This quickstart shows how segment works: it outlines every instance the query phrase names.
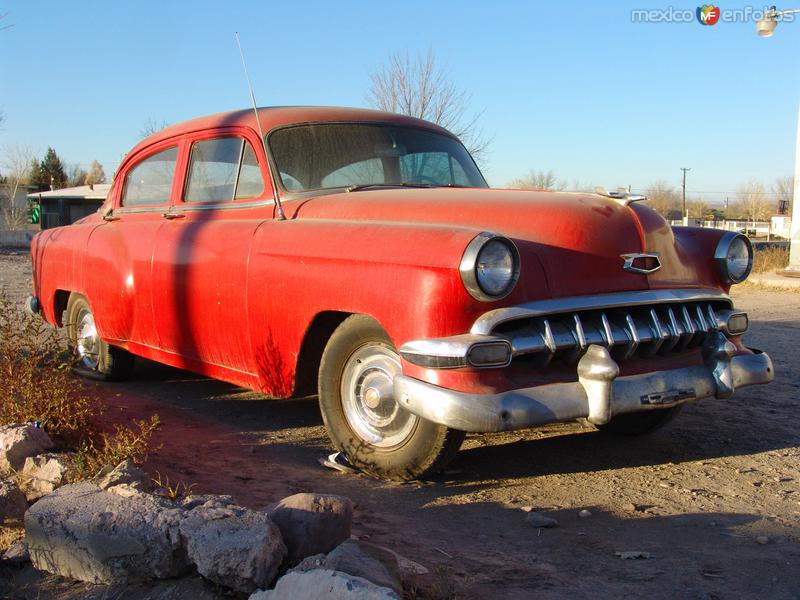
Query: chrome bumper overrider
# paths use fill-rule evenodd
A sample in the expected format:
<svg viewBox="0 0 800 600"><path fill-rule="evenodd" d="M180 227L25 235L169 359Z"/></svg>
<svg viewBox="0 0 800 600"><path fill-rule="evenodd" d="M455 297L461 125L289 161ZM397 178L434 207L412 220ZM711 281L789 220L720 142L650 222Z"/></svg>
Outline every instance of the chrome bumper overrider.
<svg viewBox="0 0 800 600"><path fill-rule="evenodd" d="M397 376L394 381L394 395L401 405L411 412L425 419L459 430L471 432L488 432L517 429L554 422L586 418L592 423L601 425L620 414L664 408L708 397L729 398L737 388L749 385L769 383L775 377L771 360L764 352L734 356L736 348L720 331L708 334L703 346L704 365L619 377L619 368L606 347L594 344L588 346L577 364L577 381L551 384L493 394L471 394L447 389L407 376Z"/></svg>

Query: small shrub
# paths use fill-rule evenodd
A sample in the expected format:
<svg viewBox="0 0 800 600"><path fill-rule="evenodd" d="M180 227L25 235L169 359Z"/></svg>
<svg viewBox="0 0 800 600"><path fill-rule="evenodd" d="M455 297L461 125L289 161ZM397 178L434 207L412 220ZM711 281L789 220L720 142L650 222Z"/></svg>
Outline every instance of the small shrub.
<svg viewBox="0 0 800 600"><path fill-rule="evenodd" d="M161 447L151 448L150 443L152 434L160 425L160 419L158 415L152 415L149 421L143 419L134 421L134 427L130 427L116 424L112 433L100 432L86 437L76 452L73 461L73 467L68 477L72 482L94 476L98 472L105 466L115 466L129 458L139 465L146 460L149 452L156 451Z"/></svg>
<svg viewBox="0 0 800 600"><path fill-rule="evenodd" d="M86 384L72 373L73 360L63 336L40 318L28 314L9 300L0 289L0 401L0 425L38 421L48 434L62 447L76 449L73 465L68 477L71 482L92 476L106 465L114 466L131 457L138 464L147 459L152 434L161 423L157 414L147 420L135 421L132 427L116 424L112 432L101 431L95 426L103 412L103 404L90 394Z"/></svg>
<svg viewBox="0 0 800 600"><path fill-rule="evenodd" d="M773 247L754 251L753 273L768 273L783 269L787 267L789 260L789 248L784 248Z"/></svg>
<svg viewBox="0 0 800 600"><path fill-rule="evenodd" d="M192 495L192 490L196 484L187 484L183 481L179 481L173 485L167 475L164 480L158 471L157 476L151 480L155 487L155 493L174 502Z"/></svg>
<svg viewBox="0 0 800 600"><path fill-rule="evenodd" d="M84 386L71 372L70 356L64 339L40 318L31 316L11 303L4 293L0 290L0 379L3 383L0 387L0 425L38 421L53 438L64 443L76 443L90 426L89 420L99 409L96 401L88 395Z"/></svg>

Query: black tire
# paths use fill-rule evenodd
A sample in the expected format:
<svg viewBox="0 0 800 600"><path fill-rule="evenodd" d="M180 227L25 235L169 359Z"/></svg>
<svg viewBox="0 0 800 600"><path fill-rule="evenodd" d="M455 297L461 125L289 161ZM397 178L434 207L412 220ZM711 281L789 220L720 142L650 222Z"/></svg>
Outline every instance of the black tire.
<svg viewBox="0 0 800 600"><path fill-rule="evenodd" d="M75 358L74 372L88 378L106 381L120 381L129 378L134 364L134 356L123 349L109 345L96 334L91 341L79 341L79 335L82 326L86 326L89 318L93 325L93 316L89 303L85 297L76 293L72 293L69 298L64 318L69 344Z"/></svg>
<svg viewBox="0 0 800 600"><path fill-rule="evenodd" d="M457 453L465 436L464 432L453 430L412 415L396 404L389 394L373 394L370 401L368 384L391 383L391 366L397 353L390 339L378 322L365 315L350 316L334 331L322 355L319 372L319 400L322 416L329 436L335 448L344 454L352 465L372 475L387 479L411 480L430 477L440 472ZM360 421L356 417L358 405L371 416L378 413L394 415L387 428L377 427L366 417ZM363 434L363 430L385 432L388 437L373 441ZM359 390L353 394L346 392L352 382L358 382L353 389ZM393 436L395 429L390 426L394 425L401 430ZM369 408L370 402L377 405Z"/></svg>
<svg viewBox="0 0 800 600"><path fill-rule="evenodd" d="M647 434L657 430L671 422L679 413L682 408L682 404L669 408L624 414L613 418L608 424L595 426L601 431L619 435L631 436L635 436Z"/></svg>

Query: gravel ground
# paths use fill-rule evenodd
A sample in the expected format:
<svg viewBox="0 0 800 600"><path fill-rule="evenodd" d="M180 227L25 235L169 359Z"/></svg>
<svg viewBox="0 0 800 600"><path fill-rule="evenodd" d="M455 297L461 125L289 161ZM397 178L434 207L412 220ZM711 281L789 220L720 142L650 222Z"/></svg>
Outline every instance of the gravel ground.
<svg viewBox="0 0 800 600"><path fill-rule="evenodd" d="M797 340L800 333L800 292L744 285L734 290L735 303L751 315L747 344L770 352L778 375L773 385L744 389L729 400L706 400L687 406L673 424L644 438L613 438L576 423L503 434L470 436L450 470L436 482L400 485L333 473L316 464L329 448L314 399L277 401L228 385L141 360L134 381L116 385L98 384L96 389L108 399L110 418L123 419L158 412L165 423L157 439L164 447L148 461L150 471L195 485L194 492L232 493L242 504L258 508L298 490L348 494L357 504L354 535L392 548L426 566L432 573L419 582L424 597L455 598L800 598L800 426ZM93 591L53 577L39 577L28 569L12 576L15 597L70 598ZM30 289L30 266L24 253L0 253L0 286L13 300L21 300ZM526 524L526 509L532 508L558 520L558 527L543 530ZM647 552L647 559L623 560L617 552ZM120 590L93 589L94 593L119 594Z"/></svg>

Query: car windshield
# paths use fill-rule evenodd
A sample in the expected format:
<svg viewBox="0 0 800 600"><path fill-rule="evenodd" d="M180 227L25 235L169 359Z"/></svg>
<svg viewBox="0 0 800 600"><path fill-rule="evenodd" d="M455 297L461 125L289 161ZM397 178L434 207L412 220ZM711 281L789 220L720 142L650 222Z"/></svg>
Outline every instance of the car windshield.
<svg viewBox="0 0 800 600"><path fill-rule="evenodd" d="M280 174L283 187L290 192L346 187L353 189L378 185L408 185L462 187L487 187L486 182L468 152L457 139L420 128L366 123L324 123L294 126L280 129L269 134L268 143Z"/></svg>

